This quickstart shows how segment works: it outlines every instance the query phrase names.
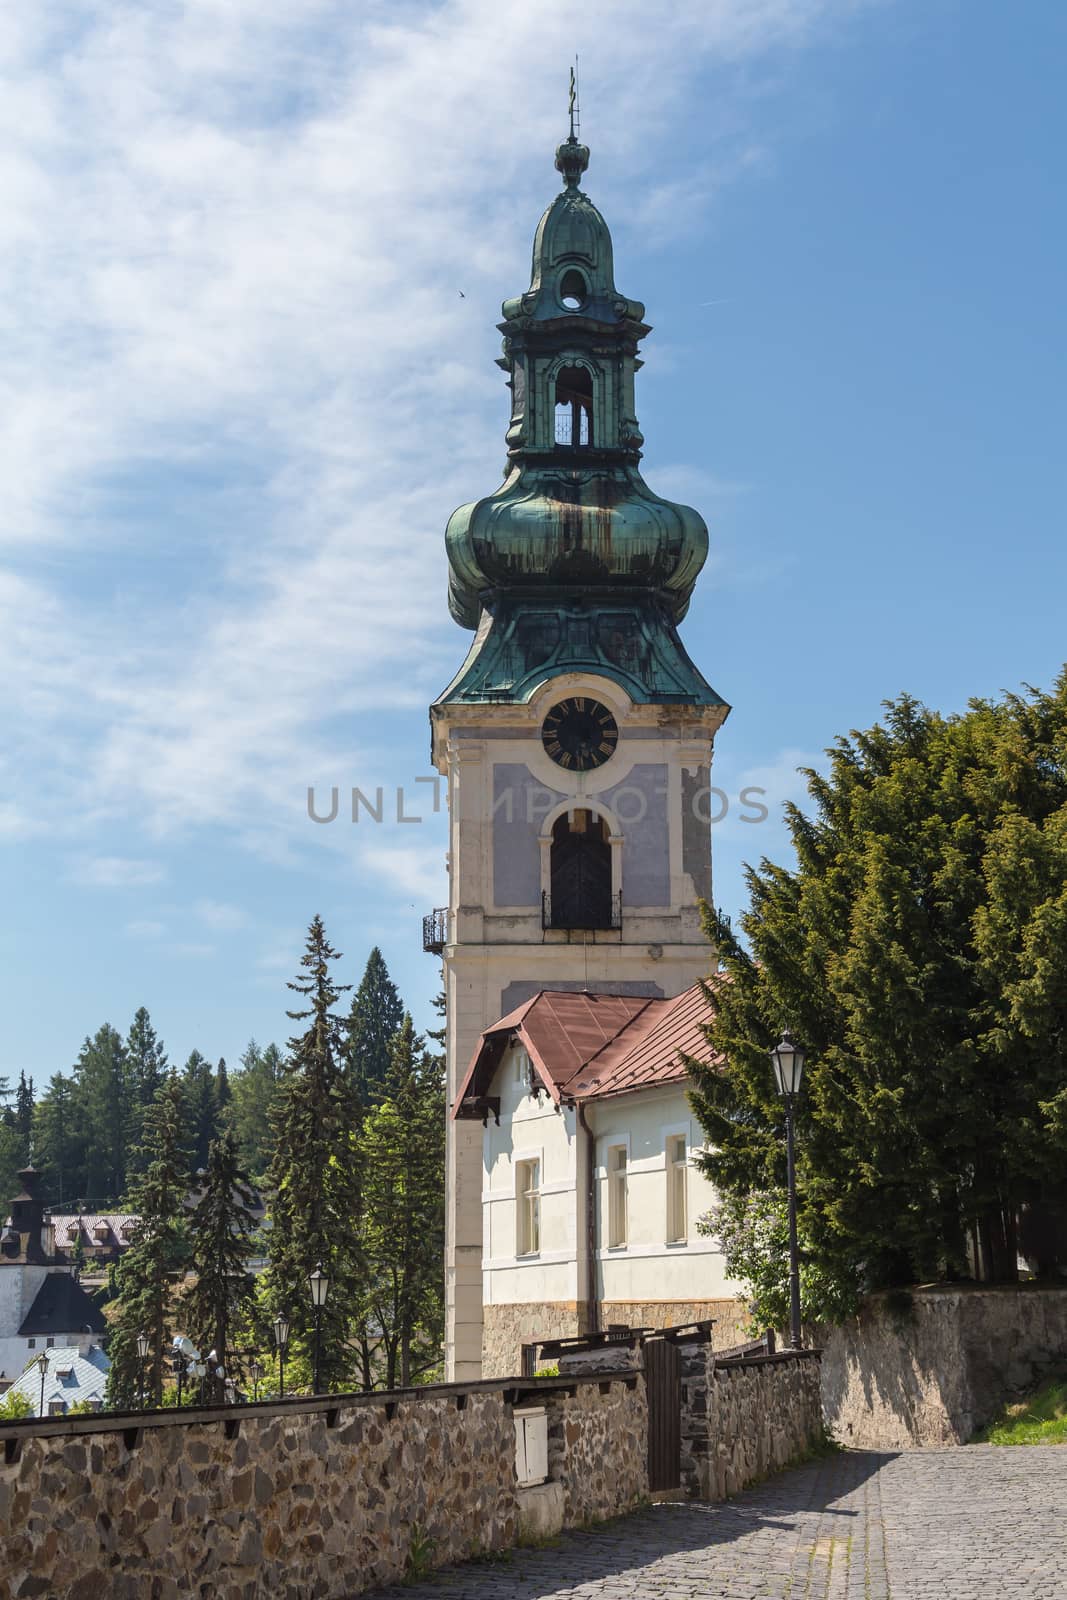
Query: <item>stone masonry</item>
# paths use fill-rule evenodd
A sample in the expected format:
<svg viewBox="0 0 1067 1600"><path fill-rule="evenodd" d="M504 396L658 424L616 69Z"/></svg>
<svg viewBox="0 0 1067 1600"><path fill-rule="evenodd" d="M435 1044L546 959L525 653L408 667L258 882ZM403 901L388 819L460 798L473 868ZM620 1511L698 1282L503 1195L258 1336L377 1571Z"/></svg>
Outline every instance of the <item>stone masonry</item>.
<svg viewBox="0 0 1067 1600"><path fill-rule="evenodd" d="M513 1376L521 1371L521 1345L585 1335L589 1329L586 1305L573 1302L484 1305L482 1372L487 1379ZM748 1311L739 1299L713 1300L634 1302L604 1301L599 1305L599 1322L603 1329L613 1324L636 1328L673 1328L708 1319L714 1319L713 1342L716 1348L728 1348L747 1339Z"/></svg>
<svg viewBox="0 0 1067 1600"><path fill-rule="evenodd" d="M414 1548L436 1565L506 1548L517 1538L520 1500L515 1469L514 1393L488 1387L288 1402L213 1411L111 1415L13 1423L0 1427L7 1459L0 1467L0 1595L55 1600L204 1600L335 1600L402 1577ZM564 1527L629 1510L646 1492L644 1380L634 1373L626 1380L572 1381L571 1393L550 1381L525 1386L549 1412L550 1470L562 1482Z"/></svg>
<svg viewBox="0 0 1067 1600"><path fill-rule="evenodd" d="M682 1386L681 1471L683 1489L694 1499L718 1501L801 1458L824 1438L819 1376L820 1352L809 1350L718 1361L712 1347L704 1342L680 1342Z"/></svg>
<svg viewBox="0 0 1067 1600"><path fill-rule="evenodd" d="M823 1350L822 1379L823 1404L829 1431L845 1445L879 1450L964 1444L1003 1404L1024 1394L1051 1371L1067 1366L1067 1288L1030 1285L989 1287L945 1285L919 1289L904 1297L871 1296L857 1316L842 1327L813 1330Z"/></svg>

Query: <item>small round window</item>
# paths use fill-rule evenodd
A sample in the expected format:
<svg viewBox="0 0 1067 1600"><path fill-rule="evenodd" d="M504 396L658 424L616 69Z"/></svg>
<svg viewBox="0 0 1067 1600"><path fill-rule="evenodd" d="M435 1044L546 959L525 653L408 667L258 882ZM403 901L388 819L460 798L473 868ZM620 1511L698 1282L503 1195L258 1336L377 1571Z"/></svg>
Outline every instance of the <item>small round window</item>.
<svg viewBox="0 0 1067 1600"><path fill-rule="evenodd" d="M575 311L581 309L585 302L587 292L586 283L580 272L572 268L566 272L561 282L559 292L561 301L565 309Z"/></svg>

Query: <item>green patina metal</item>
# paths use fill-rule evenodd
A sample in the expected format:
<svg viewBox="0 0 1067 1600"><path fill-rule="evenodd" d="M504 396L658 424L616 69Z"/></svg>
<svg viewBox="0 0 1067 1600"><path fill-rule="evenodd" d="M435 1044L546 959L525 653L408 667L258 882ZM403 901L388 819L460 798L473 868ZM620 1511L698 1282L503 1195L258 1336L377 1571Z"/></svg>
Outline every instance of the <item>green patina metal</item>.
<svg viewBox="0 0 1067 1600"><path fill-rule="evenodd" d="M465 663L439 702L523 701L550 675L585 670L612 677L638 702L662 701L706 705L724 704L693 665L676 632L709 549L706 526L698 511L655 495L637 470L643 442L633 401L639 342L648 332L642 303L623 298L615 287L611 235L599 211L578 186L590 153L573 135L557 149L556 164L566 183L537 225L529 290L503 303L503 366L513 395L506 477L499 490L454 512L446 529L452 615L477 633Z"/></svg>

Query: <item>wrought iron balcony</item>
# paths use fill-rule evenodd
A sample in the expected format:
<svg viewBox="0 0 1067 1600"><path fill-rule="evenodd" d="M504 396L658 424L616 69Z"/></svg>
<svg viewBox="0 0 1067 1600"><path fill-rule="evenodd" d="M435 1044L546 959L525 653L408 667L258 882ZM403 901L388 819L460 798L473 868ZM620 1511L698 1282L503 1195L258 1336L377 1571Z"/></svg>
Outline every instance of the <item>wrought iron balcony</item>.
<svg viewBox="0 0 1067 1600"><path fill-rule="evenodd" d="M431 953L437 956L441 955L448 939L448 908L438 908L423 917L423 949L425 953Z"/></svg>
<svg viewBox="0 0 1067 1600"><path fill-rule="evenodd" d="M559 929L577 931L622 930L622 896L621 891L606 897L587 900L576 905L568 898L568 903L553 905L553 898L547 890L542 893L542 929Z"/></svg>

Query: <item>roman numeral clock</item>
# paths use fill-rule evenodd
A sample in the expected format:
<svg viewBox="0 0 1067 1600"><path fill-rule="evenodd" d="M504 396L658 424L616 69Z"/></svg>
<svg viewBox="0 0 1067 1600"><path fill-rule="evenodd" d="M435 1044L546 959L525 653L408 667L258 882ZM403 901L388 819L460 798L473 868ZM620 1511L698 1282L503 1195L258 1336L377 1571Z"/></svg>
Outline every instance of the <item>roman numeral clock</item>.
<svg viewBox="0 0 1067 1600"><path fill-rule="evenodd" d="M577 696L560 701L547 714L541 728L542 743L548 756L564 769L584 772L600 767L614 754L620 734L613 714L596 700Z"/></svg>

